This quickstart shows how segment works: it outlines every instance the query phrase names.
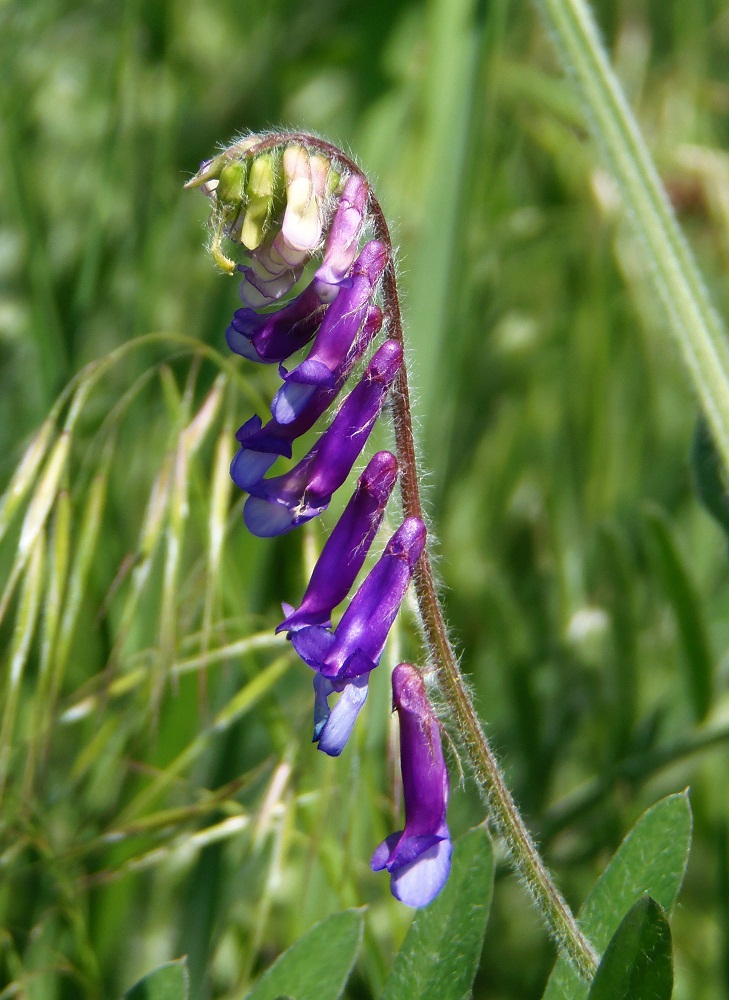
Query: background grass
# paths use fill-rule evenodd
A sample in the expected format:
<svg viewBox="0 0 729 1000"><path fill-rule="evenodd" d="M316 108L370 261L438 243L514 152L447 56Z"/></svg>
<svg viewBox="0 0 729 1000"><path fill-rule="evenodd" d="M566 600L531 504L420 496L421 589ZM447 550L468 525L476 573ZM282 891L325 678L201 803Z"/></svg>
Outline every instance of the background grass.
<svg viewBox="0 0 729 1000"><path fill-rule="evenodd" d="M396 233L429 501L448 613L482 712L514 790L569 901L577 906L632 821L661 794L691 785L696 842L675 921L677 1000L729 996L729 821L726 771L729 599L726 538L696 501L689 460L697 409L646 282L640 250L620 224L616 193L586 136L578 105L531 6L495 1L257 3L186 0L85 4L11 1L0 8L0 477L10 485L0 512L2 695L0 715L0 998L113 998L155 964L188 953L195 997L239 998L253 975L319 919L345 906L369 904L365 942L348 997L376 996L410 918L367 862L396 813L386 670L375 676L366 714L346 755L335 763L310 749L310 676L272 636L280 600L299 596L321 528L271 544L247 536L227 470L234 428L270 397L275 375L230 362L222 335L237 301L234 283L216 274L203 251L205 199L179 190L199 162L238 131L280 124L315 130L352 151L371 176ZM729 7L725 2L598 2L598 21L719 309L728 315L729 161L727 157ZM518 883L500 878L475 995L492 1000L540 997L554 955ZM456 834L483 816L468 787L455 791L451 824ZM407 622L387 656L417 655L417 643Z"/></svg>

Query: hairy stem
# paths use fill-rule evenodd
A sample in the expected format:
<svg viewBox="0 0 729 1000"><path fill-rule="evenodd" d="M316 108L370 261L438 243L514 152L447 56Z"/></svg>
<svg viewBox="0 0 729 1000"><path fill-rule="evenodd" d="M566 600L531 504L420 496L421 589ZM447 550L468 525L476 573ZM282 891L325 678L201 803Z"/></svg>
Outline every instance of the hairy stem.
<svg viewBox="0 0 729 1000"><path fill-rule="evenodd" d="M461 744L471 765L475 779L493 821L506 842L512 859L543 916L548 928L576 970L586 979L592 979L599 959L552 880L518 811L478 718L449 638L428 552L426 547L418 562L414 578L416 595L426 642L438 672L439 682L458 730ZM423 516L406 368L403 364L394 388L393 410L404 516ZM384 214L370 187L370 212L376 237L388 248L388 262L383 279L383 300L387 334L405 347L392 242ZM271 148L296 143L323 154L348 170L363 175L358 166L335 146L310 135L297 133L271 133L246 152L252 156Z"/></svg>

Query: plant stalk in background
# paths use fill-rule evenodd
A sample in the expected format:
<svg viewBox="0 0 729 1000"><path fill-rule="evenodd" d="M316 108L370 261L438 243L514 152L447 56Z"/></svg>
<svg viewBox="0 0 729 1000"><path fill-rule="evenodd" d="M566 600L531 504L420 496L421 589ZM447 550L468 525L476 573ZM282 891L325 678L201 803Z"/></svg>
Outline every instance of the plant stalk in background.
<svg viewBox="0 0 729 1000"><path fill-rule="evenodd" d="M725 468L729 471L729 346L722 321L712 304L689 247L678 225L657 171L620 84L609 62L590 9L584 0L540 0L540 8L567 69L573 77L585 108L587 120L615 179L635 231L642 242L650 277L666 312Z"/></svg>

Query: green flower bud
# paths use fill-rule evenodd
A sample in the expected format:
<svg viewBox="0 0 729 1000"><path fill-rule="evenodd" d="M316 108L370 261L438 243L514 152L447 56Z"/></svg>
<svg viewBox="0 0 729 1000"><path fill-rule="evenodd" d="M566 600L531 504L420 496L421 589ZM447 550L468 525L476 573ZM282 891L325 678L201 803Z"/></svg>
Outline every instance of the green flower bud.
<svg viewBox="0 0 729 1000"><path fill-rule="evenodd" d="M280 181L273 154L263 154L253 159L246 188L247 206L241 229L240 240L247 249L254 250L263 242L272 216Z"/></svg>
<svg viewBox="0 0 729 1000"><path fill-rule="evenodd" d="M239 208L246 203L245 187L246 183L247 165L245 161L235 160L225 164L220 172L218 183L215 192L218 201L227 206Z"/></svg>

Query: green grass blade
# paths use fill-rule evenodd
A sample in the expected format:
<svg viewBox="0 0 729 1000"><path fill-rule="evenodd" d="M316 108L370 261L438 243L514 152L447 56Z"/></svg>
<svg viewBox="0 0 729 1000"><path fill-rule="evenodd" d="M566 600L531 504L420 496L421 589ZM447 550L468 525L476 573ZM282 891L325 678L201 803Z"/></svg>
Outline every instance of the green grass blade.
<svg viewBox="0 0 729 1000"><path fill-rule="evenodd" d="M4 537L15 513L25 498L37 474L38 467L45 457L56 428L55 419L49 417L43 423L32 439L15 471L8 487L0 500L0 541Z"/></svg>
<svg viewBox="0 0 729 1000"><path fill-rule="evenodd" d="M38 682L34 702L35 721L29 741L24 777L24 800L28 800L34 782L36 763L45 758L54 715L53 682L57 640L61 619L64 595L66 590L70 551L70 540L72 513L70 497L68 491L60 491L56 503L48 564L48 579L43 607L43 617Z"/></svg>
<svg viewBox="0 0 729 1000"><path fill-rule="evenodd" d="M66 470L69 457L71 437L69 431L63 431L52 449L31 499L24 519L13 565L0 601L0 623L4 619L9 604L17 584L40 532L43 530L49 513L56 498L59 487Z"/></svg>
<svg viewBox="0 0 729 1000"><path fill-rule="evenodd" d="M108 486L109 474L113 453L113 445L108 443L102 461L90 484L86 501L81 517L78 538L76 542L74 556L69 573L66 595L50 677L49 702L54 704L62 688L63 680L82 606L88 578L98 552L98 541L102 528Z"/></svg>
<svg viewBox="0 0 729 1000"><path fill-rule="evenodd" d="M271 663L240 689L236 694L216 716L211 725L196 736L165 770L126 807L117 821L122 825L135 819L160 795L193 763L206 747L213 734L223 732L247 713L252 710L289 668L292 662L292 653L286 652Z"/></svg>
<svg viewBox="0 0 729 1000"><path fill-rule="evenodd" d="M729 470L729 344L724 326L712 304L689 247L677 223L656 169L619 82L611 67L589 7L583 0L539 0L546 22L580 93L586 110L586 117L619 187L625 208L642 242L648 273L665 311L725 466Z"/></svg>
<svg viewBox="0 0 729 1000"><path fill-rule="evenodd" d="M19 599L19 606L11 646L8 672L4 688L4 704L0 729L0 801L2 801L11 763L13 736L20 697L21 684L36 626L41 599L45 554L45 536L43 532L36 534Z"/></svg>

